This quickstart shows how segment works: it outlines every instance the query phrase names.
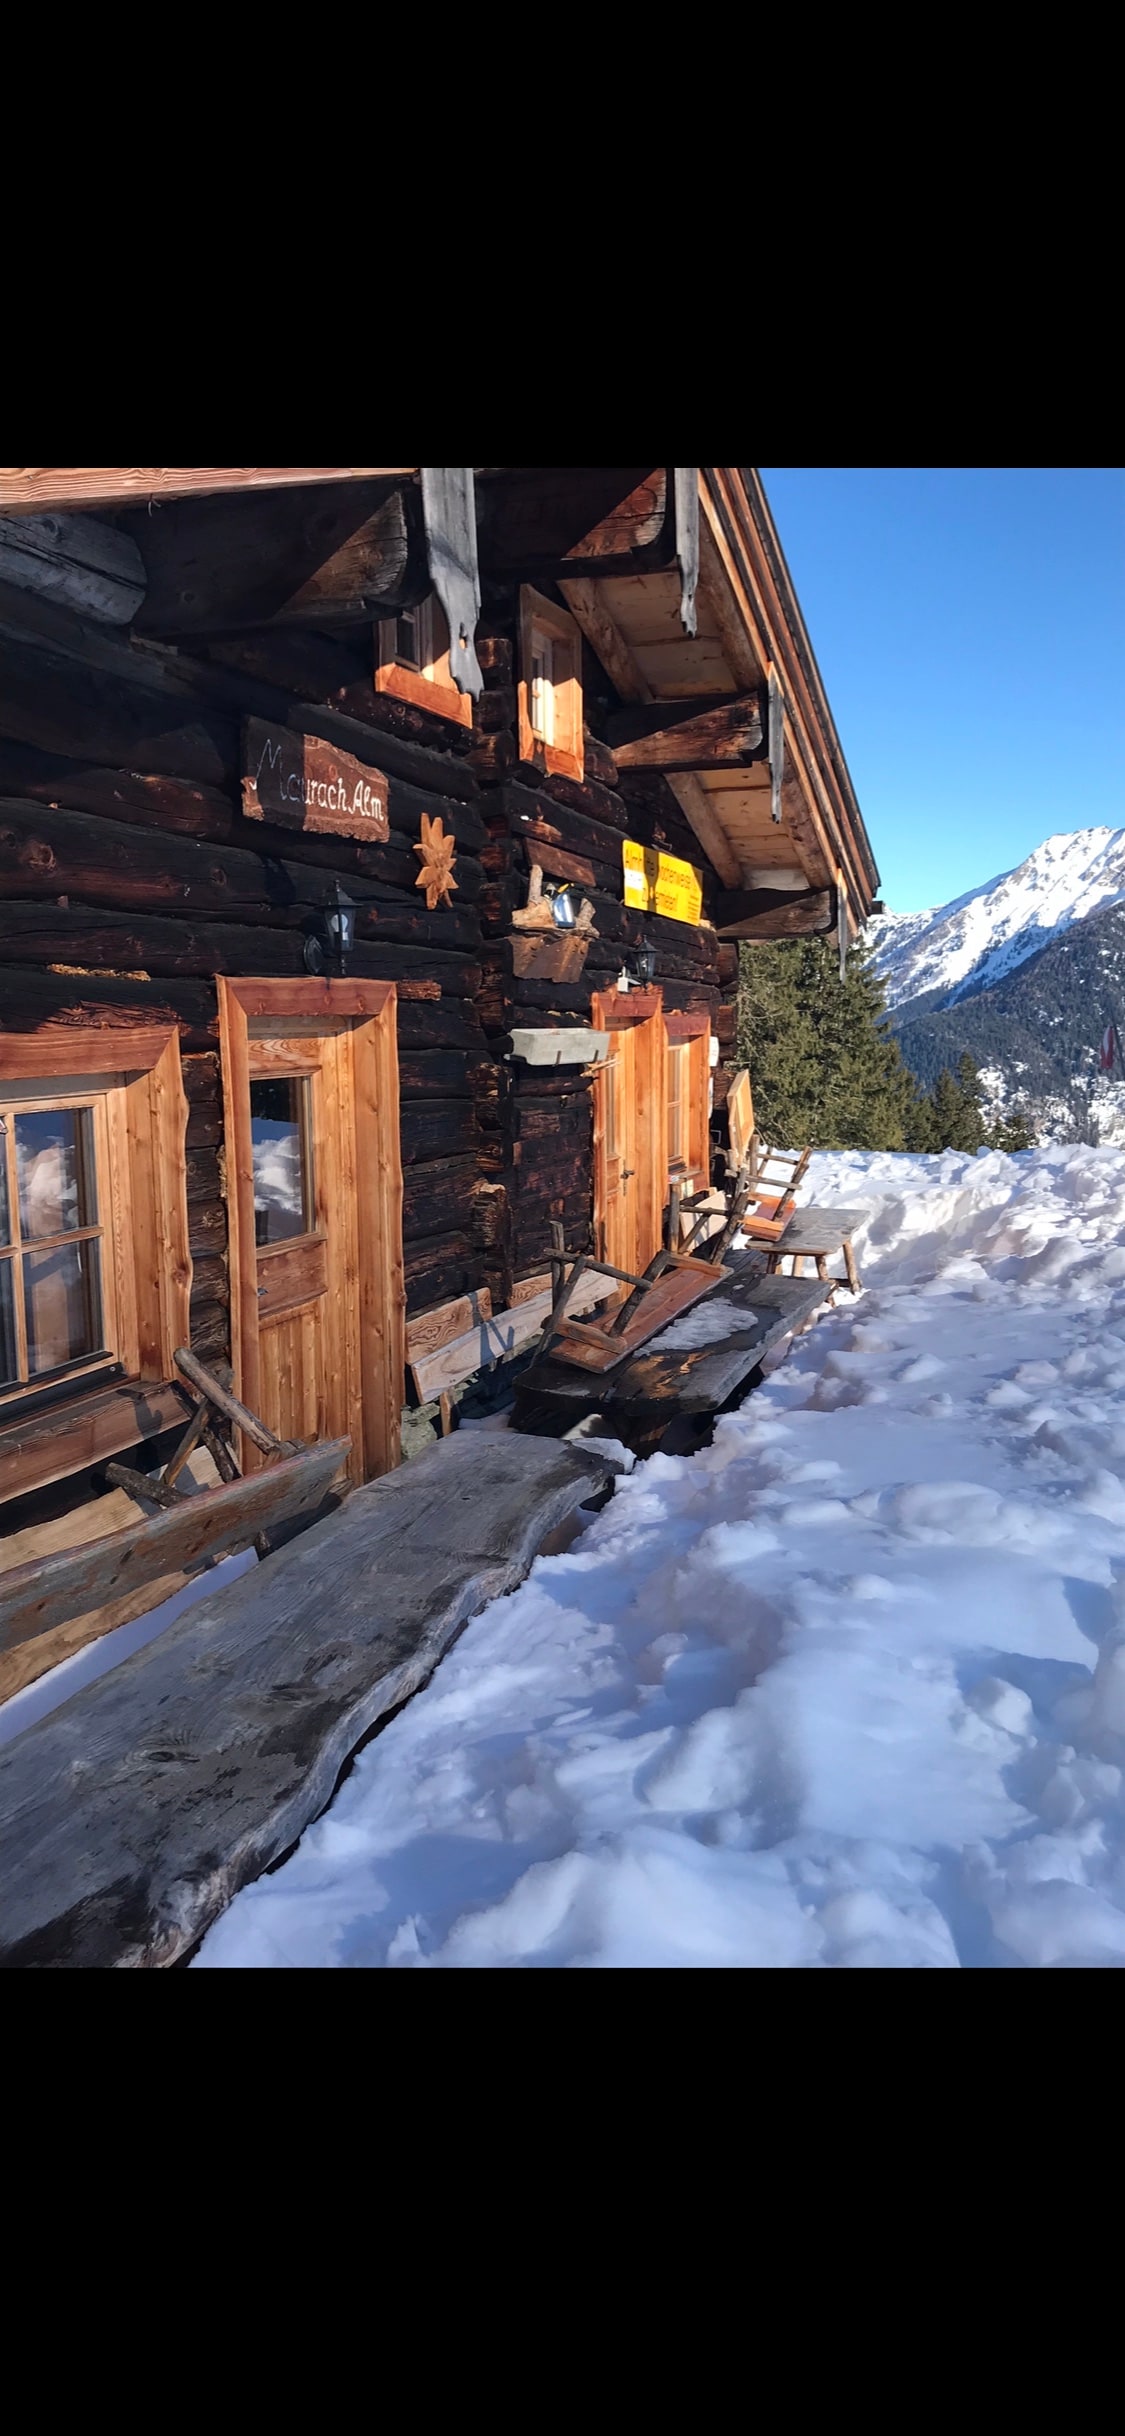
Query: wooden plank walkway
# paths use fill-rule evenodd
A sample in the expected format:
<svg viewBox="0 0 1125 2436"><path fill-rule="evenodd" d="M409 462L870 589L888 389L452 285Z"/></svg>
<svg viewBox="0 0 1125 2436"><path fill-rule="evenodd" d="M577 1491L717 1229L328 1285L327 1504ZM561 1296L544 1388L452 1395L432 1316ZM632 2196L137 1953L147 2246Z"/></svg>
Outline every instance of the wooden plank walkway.
<svg viewBox="0 0 1125 2436"><path fill-rule="evenodd" d="M159 1966L185 1955L236 1892L281 1855L330 1801L343 1764L372 1726L421 1686L467 1621L491 1599L519 1584L545 1536L597 1490L616 1469L605 1457L541 1439L464 1430L385 1478L354 1491L341 1510L190 1610L162 1636L0 1751L0 1965L7 1967Z"/></svg>

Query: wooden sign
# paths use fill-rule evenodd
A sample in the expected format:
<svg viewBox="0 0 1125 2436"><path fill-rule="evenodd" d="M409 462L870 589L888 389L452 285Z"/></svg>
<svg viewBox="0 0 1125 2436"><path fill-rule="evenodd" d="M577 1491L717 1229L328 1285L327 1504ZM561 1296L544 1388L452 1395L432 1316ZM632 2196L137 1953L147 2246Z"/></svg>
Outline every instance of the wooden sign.
<svg viewBox="0 0 1125 2436"><path fill-rule="evenodd" d="M323 740L250 718L244 724L244 773L242 783L242 809L248 817L307 832L326 833L382 843L389 837L387 776Z"/></svg>
<svg viewBox="0 0 1125 2436"><path fill-rule="evenodd" d="M700 869L685 861L626 838L622 843L625 903L637 909L694 925L700 923L702 908L702 874Z"/></svg>

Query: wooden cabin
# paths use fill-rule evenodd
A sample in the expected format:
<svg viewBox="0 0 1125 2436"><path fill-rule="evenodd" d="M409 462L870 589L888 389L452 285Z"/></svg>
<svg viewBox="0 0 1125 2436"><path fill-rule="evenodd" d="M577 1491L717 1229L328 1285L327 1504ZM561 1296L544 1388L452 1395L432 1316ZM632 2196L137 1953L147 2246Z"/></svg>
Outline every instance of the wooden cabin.
<svg viewBox="0 0 1125 2436"><path fill-rule="evenodd" d="M350 1437L354 1481L388 1471L430 1426L439 1393L535 1339L553 1234L634 1270L658 1247L670 1183L707 1184L712 1073L733 1037L738 941L830 932L845 947L875 898L878 874L763 487L753 469L0 469L0 1493L9 1529L35 1515L44 1492L89 1497L116 1456L150 1467L184 1425L175 1349L231 1366L236 1394L283 1440Z"/></svg>

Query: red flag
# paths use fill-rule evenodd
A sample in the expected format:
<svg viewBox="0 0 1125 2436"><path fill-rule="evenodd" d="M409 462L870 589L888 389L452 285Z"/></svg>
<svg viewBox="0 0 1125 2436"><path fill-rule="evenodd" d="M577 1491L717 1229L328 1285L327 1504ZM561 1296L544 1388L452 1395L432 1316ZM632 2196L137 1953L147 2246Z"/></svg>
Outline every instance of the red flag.
<svg viewBox="0 0 1125 2436"><path fill-rule="evenodd" d="M1100 1066L1103 1071L1111 1071L1117 1056L1121 1055L1115 1027L1111 1022L1104 1032L1100 1048Z"/></svg>

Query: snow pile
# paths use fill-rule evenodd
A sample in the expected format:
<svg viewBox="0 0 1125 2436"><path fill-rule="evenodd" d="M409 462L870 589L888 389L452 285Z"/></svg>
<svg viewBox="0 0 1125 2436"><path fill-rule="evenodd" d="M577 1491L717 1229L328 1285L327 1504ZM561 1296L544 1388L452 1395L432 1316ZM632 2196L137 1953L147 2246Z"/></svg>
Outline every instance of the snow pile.
<svg viewBox="0 0 1125 2436"><path fill-rule="evenodd" d="M1125 1965L1125 1152L1081 1147L1000 1157L822 1154L811 1163L807 1197L862 1211L854 1242L867 1291L826 1315L699 1456L638 1463L569 1554L538 1561L524 1586L476 1618L429 1685L361 1755L333 1805L280 1870L243 1892L204 1942L196 1967L756 1966L945 1968Z"/></svg>
<svg viewBox="0 0 1125 2436"><path fill-rule="evenodd" d="M1056 835L1043 842L1022 864L945 905L910 914L889 914L869 922L865 936L875 951L876 967L887 982L889 1006L897 1006L936 989L950 1005L969 990L992 985L1073 923L1125 896L1125 830L1102 826Z"/></svg>

